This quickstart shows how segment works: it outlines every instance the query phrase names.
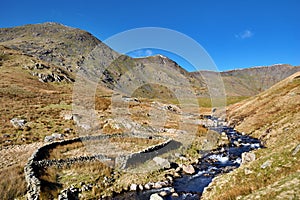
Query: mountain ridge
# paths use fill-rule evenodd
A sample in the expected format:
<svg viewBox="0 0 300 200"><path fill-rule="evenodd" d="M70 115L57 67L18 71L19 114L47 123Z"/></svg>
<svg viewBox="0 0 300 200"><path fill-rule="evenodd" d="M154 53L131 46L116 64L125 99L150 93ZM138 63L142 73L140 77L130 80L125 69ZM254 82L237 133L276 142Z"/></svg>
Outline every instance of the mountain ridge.
<svg viewBox="0 0 300 200"><path fill-rule="evenodd" d="M87 63L91 52L96 49L101 52L102 57L97 59L100 63L103 60L115 60L113 66L109 66L104 70L95 68L94 71L99 71L104 74L104 85L112 89L119 80L122 74L133 68L141 70L141 66L155 67L153 65L170 66L169 76L178 72L187 78L194 91L196 96L209 96L206 82L203 80L211 78L212 73L219 73L206 71L194 72L188 72L174 61L164 56L158 55L140 58L132 58L126 55L120 55L91 34L83 30L77 28L73 28L59 23L51 22L25 25L9 28L0 28L0 45L13 49L18 50L28 55L33 56L44 61L64 68L72 74ZM256 67L219 72L223 80L227 96L236 96L249 97L267 89L272 85L285 78L297 71L300 71L300 66L291 67L291 65L283 64L280 65L276 64L271 66ZM265 78L271 74L272 78ZM142 83L142 80L137 81Z"/></svg>

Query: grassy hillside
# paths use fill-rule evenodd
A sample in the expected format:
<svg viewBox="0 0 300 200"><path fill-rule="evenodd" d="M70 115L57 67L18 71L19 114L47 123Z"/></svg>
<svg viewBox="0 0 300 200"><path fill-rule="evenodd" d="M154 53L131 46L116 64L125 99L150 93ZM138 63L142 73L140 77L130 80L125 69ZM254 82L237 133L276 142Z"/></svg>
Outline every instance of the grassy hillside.
<svg viewBox="0 0 300 200"><path fill-rule="evenodd" d="M228 108L228 113L227 117L230 123L235 126L237 130L251 134L252 136L260 138L264 144L266 148L255 151L256 156L256 160L248 164L242 165L242 167L229 174L216 178L204 194L203 199L296 199L300 199L300 194L299 190L300 184L300 164L299 160L300 156L300 126L299 122L300 118L300 73L298 72L284 80L262 93L249 99L233 105Z"/></svg>

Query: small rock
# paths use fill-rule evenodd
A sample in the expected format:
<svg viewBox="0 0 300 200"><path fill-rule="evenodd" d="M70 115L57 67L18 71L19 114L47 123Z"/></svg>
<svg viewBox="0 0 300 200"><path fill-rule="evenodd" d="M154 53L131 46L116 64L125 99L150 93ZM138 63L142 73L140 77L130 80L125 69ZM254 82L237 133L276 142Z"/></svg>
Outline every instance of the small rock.
<svg viewBox="0 0 300 200"><path fill-rule="evenodd" d="M167 176L166 178L171 184L173 182L173 178L171 176Z"/></svg>
<svg viewBox="0 0 300 200"><path fill-rule="evenodd" d="M167 196L168 193L166 191L162 191L158 194L162 197Z"/></svg>
<svg viewBox="0 0 300 200"><path fill-rule="evenodd" d="M175 157L179 158L179 157L183 156L179 153L175 153Z"/></svg>
<svg viewBox="0 0 300 200"><path fill-rule="evenodd" d="M293 151L292 154L294 156L299 152L300 148L300 144L298 144Z"/></svg>
<svg viewBox="0 0 300 200"><path fill-rule="evenodd" d="M240 143L238 141L234 141L233 144L238 147L240 146Z"/></svg>
<svg viewBox="0 0 300 200"><path fill-rule="evenodd" d="M272 162L269 160L265 162L261 165L261 169L264 169L271 166Z"/></svg>
<svg viewBox="0 0 300 200"><path fill-rule="evenodd" d="M130 187L130 191L136 191L137 189L137 185L135 184L131 184Z"/></svg>
<svg viewBox="0 0 300 200"><path fill-rule="evenodd" d="M150 200L163 200L163 198L156 193L154 195L153 193L150 197Z"/></svg>
<svg viewBox="0 0 300 200"><path fill-rule="evenodd" d="M179 197L178 193L175 192L171 194L173 195L171 196L175 197Z"/></svg>
<svg viewBox="0 0 300 200"><path fill-rule="evenodd" d="M151 189L151 185L148 183L144 185L144 187L146 190L150 190Z"/></svg>
<svg viewBox="0 0 300 200"><path fill-rule="evenodd" d="M180 156L179 159L183 161L187 161L188 159L184 156Z"/></svg>
<svg viewBox="0 0 300 200"><path fill-rule="evenodd" d="M185 172L187 174L194 174L195 172L195 170L193 166L191 165L184 165L182 166L183 172Z"/></svg>
<svg viewBox="0 0 300 200"><path fill-rule="evenodd" d="M158 189L162 188L162 186L160 182L156 182L155 184L154 182L153 188Z"/></svg>
<svg viewBox="0 0 300 200"><path fill-rule="evenodd" d="M178 178L182 176L178 173L176 171L173 176L175 177L173 178Z"/></svg>
<svg viewBox="0 0 300 200"><path fill-rule="evenodd" d="M153 161L155 161L156 164L164 168L169 169L171 167L170 162L166 159L159 157L155 157L154 156Z"/></svg>
<svg viewBox="0 0 300 200"><path fill-rule="evenodd" d="M250 163L251 162L255 160L256 158L255 154L251 152L245 152L243 153L242 154L242 164Z"/></svg>
<svg viewBox="0 0 300 200"><path fill-rule="evenodd" d="M244 171L245 175L248 175L253 173L253 171L247 168L245 168Z"/></svg>
<svg viewBox="0 0 300 200"><path fill-rule="evenodd" d="M141 192L144 188L143 187L143 185L139 185L139 187L138 187Z"/></svg>

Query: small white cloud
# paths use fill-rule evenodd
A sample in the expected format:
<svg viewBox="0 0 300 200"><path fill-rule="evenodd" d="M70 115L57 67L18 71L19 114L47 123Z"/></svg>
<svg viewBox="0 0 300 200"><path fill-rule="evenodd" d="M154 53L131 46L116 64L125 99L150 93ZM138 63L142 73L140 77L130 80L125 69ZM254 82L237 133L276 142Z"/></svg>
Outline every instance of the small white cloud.
<svg viewBox="0 0 300 200"><path fill-rule="evenodd" d="M130 55L134 57L143 57L152 56L154 54L152 50L148 49L140 49L142 50L138 50L131 52L131 53Z"/></svg>
<svg viewBox="0 0 300 200"><path fill-rule="evenodd" d="M152 56L153 54L153 52L152 51L148 49L148 50L145 51L145 56Z"/></svg>
<svg viewBox="0 0 300 200"><path fill-rule="evenodd" d="M253 37L254 33L253 32L249 30L246 30L240 33L235 35L235 37L241 39L245 39Z"/></svg>

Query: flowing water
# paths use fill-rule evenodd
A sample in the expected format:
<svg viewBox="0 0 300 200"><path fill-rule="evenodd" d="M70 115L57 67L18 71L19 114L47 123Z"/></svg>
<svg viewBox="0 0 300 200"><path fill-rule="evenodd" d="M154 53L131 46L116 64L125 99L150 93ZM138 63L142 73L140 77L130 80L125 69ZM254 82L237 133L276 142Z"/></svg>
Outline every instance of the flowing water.
<svg viewBox="0 0 300 200"><path fill-rule="evenodd" d="M173 186L175 190L179 195L178 197L174 197L170 195L164 196L163 199L168 200L190 200L199 199L205 187L207 187L214 177L223 173L227 173L240 166L242 160L241 157L242 153L250 151L262 147L262 146L259 140L246 135L243 135L239 133L232 128L224 126L220 127L209 129L214 130L220 133L225 132L230 142L228 146L224 147L205 153L204 154L197 164L194 165L196 173L193 175L189 175L183 174L181 178L174 179ZM156 189L146 190L148 191L128 192L111 198L115 200L127 199L148 200L152 194L157 193L164 191L170 193L171 187L165 187L167 188Z"/></svg>

